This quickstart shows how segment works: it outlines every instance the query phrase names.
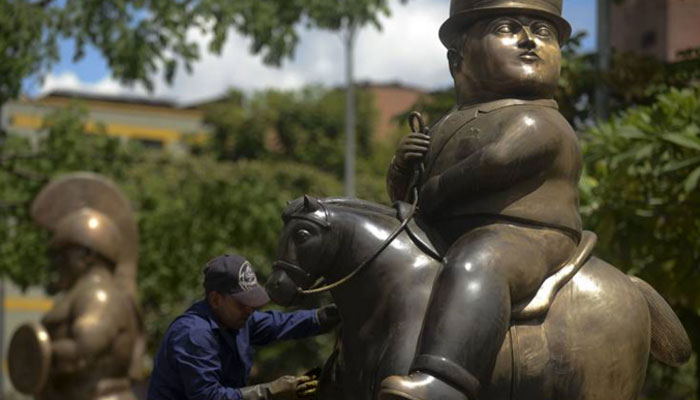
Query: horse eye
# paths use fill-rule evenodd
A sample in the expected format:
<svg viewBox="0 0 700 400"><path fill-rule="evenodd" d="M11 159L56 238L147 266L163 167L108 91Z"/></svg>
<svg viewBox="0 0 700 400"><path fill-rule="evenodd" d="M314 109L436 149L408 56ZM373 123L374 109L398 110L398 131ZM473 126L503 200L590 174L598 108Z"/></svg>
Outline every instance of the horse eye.
<svg viewBox="0 0 700 400"><path fill-rule="evenodd" d="M295 232L295 239L298 243L302 243L309 239L312 235L308 230L304 229L300 229Z"/></svg>

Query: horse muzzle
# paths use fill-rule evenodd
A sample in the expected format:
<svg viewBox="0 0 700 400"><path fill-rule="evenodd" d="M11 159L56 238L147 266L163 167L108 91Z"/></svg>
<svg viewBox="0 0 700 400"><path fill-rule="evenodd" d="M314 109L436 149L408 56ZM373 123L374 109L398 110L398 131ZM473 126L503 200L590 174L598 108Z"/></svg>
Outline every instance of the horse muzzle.
<svg viewBox="0 0 700 400"><path fill-rule="evenodd" d="M289 306L294 304L298 301L300 292L298 286L284 270L279 269L275 269L269 277L265 285L265 288L270 298L277 304L284 306Z"/></svg>

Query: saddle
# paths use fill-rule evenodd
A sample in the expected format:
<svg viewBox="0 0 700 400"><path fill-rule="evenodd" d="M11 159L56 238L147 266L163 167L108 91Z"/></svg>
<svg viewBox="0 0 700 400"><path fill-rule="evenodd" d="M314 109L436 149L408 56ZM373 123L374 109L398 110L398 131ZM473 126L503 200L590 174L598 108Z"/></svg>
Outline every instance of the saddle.
<svg viewBox="0 0 700 400"><path fill-rule="evenodd" d="M574 254L564 266L556 272L545 279L535 295L527 301L513 305L511 318L514 320L526 320L540 317L547 313L558 292L564 285L570 281L589 259L597 241L597 236L592 232L588 231L584 231L580 242Z"/></svg>
<svg viewBox="0 0 700 400"><path fill-rule="evenodd" d="M571 280L589 259L597 241L597 237L593 232L584 231L576 251L566 264L556 272L545 279L534 296L526 301L512 305L511 319L518 321L534 319L546 314L560 289ZM442 258L425 233L413 220L406 226L406 232L415 244L425 253L442 262ZM411 205L407 203L397 202L395 206L397 210L397 217L401 222L409 216Z"/></svg>

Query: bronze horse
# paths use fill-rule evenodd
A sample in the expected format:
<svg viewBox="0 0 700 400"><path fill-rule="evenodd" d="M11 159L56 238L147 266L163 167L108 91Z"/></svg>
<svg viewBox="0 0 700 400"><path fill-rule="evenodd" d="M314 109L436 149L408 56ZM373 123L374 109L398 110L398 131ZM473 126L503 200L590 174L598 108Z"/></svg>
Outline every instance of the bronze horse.
<svg viewBox="0 0 700 400"><path fill-rule="evenodd" d="M266 286L273 300L284 305L294 303L302 289L308 289L319 278L340 284L330 291L340 310L343 323L338 346L324 367L319 392L319 399L348 400L370 400L376 398L380 382L387 376L408 373L435 278L442 264L426 234L413 222L401 230L395 209L360 200L338 199L319 200L305 196L290 203L283 215L285 223L279 242L278 260ZM600 259L590 257L557 292L544 312L524 320L514 320L502 346L491 380L482 393L482 400L530 399L632 400L637 398L643 385L649 354L669 365L680 365L690 357L690 344L686 333L674 313L659 294L645 282L628 276ZM357 266L362 260L370 262L358 271ZM373 259L373 252L386 245Z"/></svg>

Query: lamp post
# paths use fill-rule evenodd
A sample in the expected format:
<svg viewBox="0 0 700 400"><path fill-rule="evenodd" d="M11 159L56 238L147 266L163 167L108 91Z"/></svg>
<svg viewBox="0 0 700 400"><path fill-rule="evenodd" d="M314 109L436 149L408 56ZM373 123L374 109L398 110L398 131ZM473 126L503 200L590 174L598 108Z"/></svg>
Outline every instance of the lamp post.
<svg viewBox="0 0 700 400"><path fill-rule="evenodd" d="M347 17L344 41L346 57L346 96L345 121L346 143L345 165L344 184L346 197L355 197L355 170L356 148L356 109L354 79L354 47L357 30L355 23Z"/></svg>
<svg viewBox="0 0 700 400"><path fill-rule="evenodd" d="M610 91L604 79L607 75L610 69L611 63L610 24L611 18L610 14L611 10L611 5L610 0L597 0L597 42L598 58L597 67L598 77L595 92L595 117L600 120L608 119L609 113L609 103Z"/></svg>

